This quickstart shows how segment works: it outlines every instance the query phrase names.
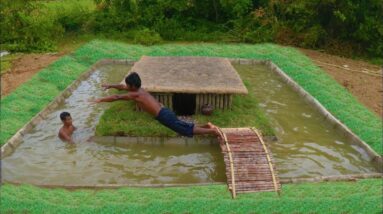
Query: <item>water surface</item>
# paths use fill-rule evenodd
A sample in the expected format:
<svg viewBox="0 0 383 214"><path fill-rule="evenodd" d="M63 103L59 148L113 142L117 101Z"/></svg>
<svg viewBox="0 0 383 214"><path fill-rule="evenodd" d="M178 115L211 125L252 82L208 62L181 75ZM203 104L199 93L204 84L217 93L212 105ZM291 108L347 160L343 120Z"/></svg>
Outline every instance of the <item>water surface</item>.
<svg viewBox="0 0 383 214"><path fill-rule="evenodd" d="M5 157L2 161L2 178L6 181L37 184L60 185L82 185L119 184L123 185L158 184L180 184L222 182L226 180L223 158L217 143L210 139L189 139L181 138L173 139L153 140L143 143L132 142L114 143L107 143L96 140L89 140L94 134L95 128L102 113L110 104L89 105L88 100L97 97L105 96L116 91L101 91L100 83L111 82L119 82L131 67L124 65L107 65L97 70L86 80L81 82L77 89L50 114L47 119L36 126L31 133L25 135L23 142L12 155ZM278 172L281 178L301 177L311 177L321 175L338 175L377 172L376 168L372 165L365 150L358 145L352 144L339 132L333 129L323 116L307 103L274 73L264 66L242 65L235 65L243 80L249 83L249 93L254 93L259 102L259 106L264 110L275 130L278 141L269 143L275 159ZM59 115L62 111L69 111L78 130L74 134L74 140L77 144L71 145L61 142L56 135L61 125Z"/></svg>
<svg viewBox="0 0 383 214"><path fill-rule="evenodd" d="M106 82L119 83L130 67L123 65L107 65L94 72L89 79L82 81L78 88L53 112L49 114L47 119L36 126L31 133L24 136L23 142L11 156L2 159L2 178L6 181L39 184L62 185L126 184L138 185L143 184L180 184L222 182L226 179L223 159L218 145L209 139L191 139L187 140L184 138L170 139L142 144L134 142L127 142L116 144L97 142L89 140L94 134L97 123L104 109L108 107L108 103L90 105L88 100L114 93L113 89L109 92L101 90L101 84ZM71 113L75 125L78 129L73 136L76 145L70 145L62 142L57 136L58 131L61 126L59 115L63 110Z"/></svg>
<svg viewBox="0 0 383 214"><path fill-rule="evenodd" d="M241 75L242 79L250 84L249 93L254 93L261 107L268 117L279 141L269 143L271 149L275 160L280 178L303 177L307 177L364 173L377 172L375 166L370 162L370 158L364 149L358 145L350 143L343 134L332 127L321 114L296 93L290 86L283 82L282 78L265 66L261 65L244 65L234 64L234 66Z"/></svg>

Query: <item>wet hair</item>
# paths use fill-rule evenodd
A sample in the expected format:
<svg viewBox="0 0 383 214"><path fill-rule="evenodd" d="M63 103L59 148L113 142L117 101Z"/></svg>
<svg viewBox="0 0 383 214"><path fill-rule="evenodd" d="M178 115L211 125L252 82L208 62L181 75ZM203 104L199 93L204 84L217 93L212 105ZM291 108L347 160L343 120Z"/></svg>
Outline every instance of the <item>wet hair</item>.
<svg viewBox="0 0 383 214"><path fill-rule="evenodd" d="M141 87L141 80L139 76L136 72L133 72L129 74L125 79L125 83L130 86L132 86L138 89Z"/></svg>
<svg viewBox="0 0 383 214"><path fill-rule="evenodd" d="M71 113L66 112L62 112L60 115L60 119L63 121L68 117L72 116L69 114Z"/></svg>

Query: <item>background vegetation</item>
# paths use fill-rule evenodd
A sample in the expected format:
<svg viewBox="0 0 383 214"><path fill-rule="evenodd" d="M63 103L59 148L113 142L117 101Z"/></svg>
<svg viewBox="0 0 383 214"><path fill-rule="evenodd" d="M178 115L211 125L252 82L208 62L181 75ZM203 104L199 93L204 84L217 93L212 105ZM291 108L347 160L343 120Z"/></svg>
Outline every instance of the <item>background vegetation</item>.
<svg viewBox="0 0 383 214"><path fill-rule="evenodd" d="M75 0L48 1L27 0L2 0L0 17L2 21L1 25L0 42L4 49L15 51L49 51L54 50L57 43L67 34L100 34L115 38L148 45L166 41L209 41L257 43L262 42L273 42L310 48L318 48L351 56L360 55L381 58L383 54L383 2L379 0L366 0L362 1L348 0L236 0L208 0L204 1L188 0L171 1L167 0Z"/></svg>

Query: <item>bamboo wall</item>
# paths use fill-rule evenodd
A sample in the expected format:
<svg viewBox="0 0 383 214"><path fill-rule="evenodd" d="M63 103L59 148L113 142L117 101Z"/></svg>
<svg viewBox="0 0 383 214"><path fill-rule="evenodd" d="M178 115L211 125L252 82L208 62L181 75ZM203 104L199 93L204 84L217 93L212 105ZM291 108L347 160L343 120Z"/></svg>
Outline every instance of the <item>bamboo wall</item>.
<svg viewBox="0 0 383 214"><path fill-rule="evenodd" d="M214 109L220 109L224 110L229 109L231 108L232 100L232 95L228 94L197 94L196 97L196 113L200 113L201 112L201 108L204 104L208 104L214 107Z"/></svg>
<svg viewBox="0 0 383 214"><path fill-rule="evenodd" d="M204 104L208 104L214 107L214 109L219 109L226 110L231 108L232 102L232 95L230 94L197 94L196 97L196 113L200 113L201 112L201 108ZM165 106L172 110L173 110L172 94L162 93L152 93L153 96L161 103ZM140 107L136 106L136 110L140 111Z"/></svg>

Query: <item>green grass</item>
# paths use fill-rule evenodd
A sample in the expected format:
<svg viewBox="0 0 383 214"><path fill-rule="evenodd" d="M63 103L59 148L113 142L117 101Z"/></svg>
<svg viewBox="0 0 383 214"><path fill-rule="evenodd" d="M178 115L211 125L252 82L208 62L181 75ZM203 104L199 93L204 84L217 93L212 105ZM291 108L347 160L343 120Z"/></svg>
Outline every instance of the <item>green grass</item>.
<svg viewBox="0 0 383 214"><path fill-rule="evenodd" d="M9 54L0 58L0 75L2 75L8 72L9 72L12 67L12 62L17 59L22 55L20 54Z"/></svg>
<svg viewBox="0 0 383 214"><path fill-rule="evenodd" d="M119 102L111 104L110 108L104 112L96 129L96 135L102 136L115 135L146 136L164 136L169 137L176 136L176 133L165 127L145 113L139 113L134 110L134 104L130 102L119 101ZM204 124L209 121L221 127L256 127L260 129L265 136L272 136L274 133L266 117L258 107L257 102L253 93L249 93L249 95L243 96L234 96L233 101L232 109L229 111L215 110L212 116L206 116L198 114L193 117L197 124ZM246 85L249 91L252 91L252 84L245 82Z"/></svg>
<svg viewBox="0 0 383 214"><path fill-rule="evenodd" d="M381 179L376 179L359 181L355 183L336 182L315 184L283 185L283 194L281 198L276 197L274 193L261 193L242 195L236 200L231 200L230 195L225 186L215 186L179 188L146 189L124 188L116 190L93 191L89 190L68 191L60 189L45 189L24 185L19 186L7 184L1 186L0 210L4 213L77 213L117 213L121 212L144 213L271 213L381 213L382 207ZM378 153L382 154L381 119L362 105L346 90L296 49L270 44L249 45L241 44L168 44L152 46L130 45L122 43L103 40L95 40L84 45L71 54L60 58L10 94L1 100L1 122L0 143L4 144L12 135L51 101L68 85L97 61L104 58L112 58L119 59L126 58L137 60L143 55L159 56L170 55L174 56L193 55L268 59L273 61L317 99L338 118L375 149Z"/></svg>
<svg viewBox="0 0 383 214"><path fill-rule="evenodd" d="M143 55L160 56L185 56L189 55L202 56L234 57L241 58L266 59L271 60L275 63L307 91L317 99L333 114L381 155L383 153L382 144L382 121L379 117L357 101L349 92L318 67L314 65L310 59L296 49L272 44L259 44L255 45L239 44L209 44L203 43L181 44L167 44L151 46L132 45L104 40L95 40L84 45L71 54L61 58L43 70L8 96L2 98L1 124L2 130L0 134L0 144L4 144L12 135L45 106L62 90L82 73L98 60L105 58L112 58L117 59L126 58L137 60ZM16 111L15 106L21 111Z"/></svg>
<svg viewBox="0 0 383 214"><path fill-rule="evenodd" d="M365 214L382 213L382 194L381 189L382 181L378 179L369 179L355 182L338 182L295 184L282 185L282 193L279 198L275 192L264 192L238 195L237 199L233 200L225 185L197 186L191 187L155 188L124 188L113 190L82 190L70 191L62 189L44 189L26 185L17 186L6 184L1 187L1 203L0 208L3 213L133 213L254 213L352 213Z"/></svg>

